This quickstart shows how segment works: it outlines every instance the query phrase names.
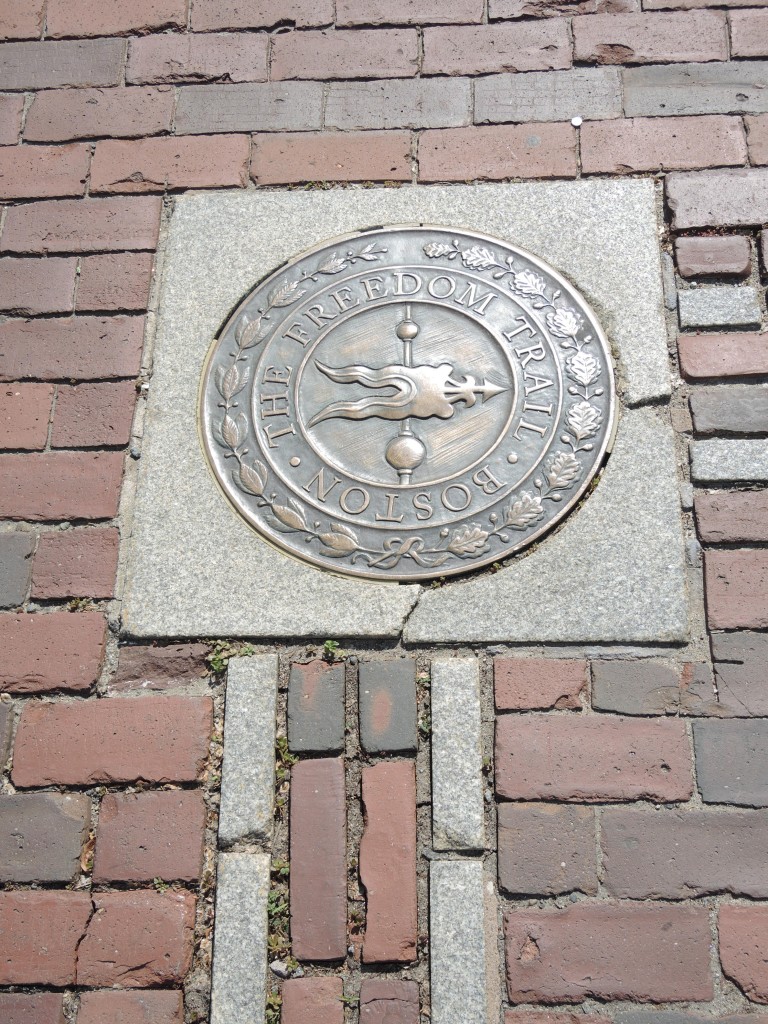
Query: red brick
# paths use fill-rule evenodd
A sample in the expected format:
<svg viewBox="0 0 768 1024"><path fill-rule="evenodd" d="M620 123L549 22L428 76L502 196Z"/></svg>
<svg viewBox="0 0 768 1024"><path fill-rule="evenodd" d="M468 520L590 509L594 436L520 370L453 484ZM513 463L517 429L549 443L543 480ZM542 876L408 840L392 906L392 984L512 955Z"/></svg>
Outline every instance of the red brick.
<svg viewBox="0 0 768 1024"><path fill-rule="evenodd" d="M91 894L70 891L48 892L34 891L0 892L0 932L3 936L3 952L0 958L0 984L7 985L35 984L62 986L74 984L78 944L84 932L91 913Z"/></svg>
<svg viewBox="0 0 768 1024"><path fill-rule="evenodd" d="M571 64L571 46L566 22L560 19L552 19L537 23L501 23L479 26L427 28L424 32L424 74L447 74L451 75L496 73L503 71L532 71L569 68Z"/></svg>
<svg viewBox="0 0 768 1024"><path fill-rule="evenodd" d="M91 87L117 85L121 79L124 60L125 43L119 39L96 39L92 40L16 42L0 44L0 89L13 91L46 89L66 86Z"/></svg>
<svg viewBox="0 0 768 1024"><path fill-rule="evenodd" d="M45 0L11 0L0 7L0 39L39 39L42 33Z"/></svg>
<svg viewBox="0 0 768 1024"><path fill-rule="evenodd" d="M584 902L566 909L527 909L508 911L504 918L508 996L512 1003L545 1003L578 1002L589 996L605 999L671 1001L712 999L713 988L709 965L709 910L650 903L624 905L620 904Z"/></svg>
<svg viewBox="0 0 768 1024"><path fill-rule="evenodd" d="M207 31L219 29L268 28L288 22L299 28L313 27L330 25L334 19L333 0L262 0L257 4L245 3L241 0L194 0L191 26L194 31Z"/></svg>
<svg viewBox="0 0 768 1024"><path fill-rule="evenodd" d="M366 930L363 942L363 960L367 963L397 962L406 963L416 959L417 923L416 866L416 795L415 766L413 761L399 761L362 767L362 795L365 819L365 828L360 847L360 877L367 896Z"/></svg>
<svg viewBox="0 0 768 1024"><path fill-rule="evenodd" d="M42 450L46 444L54 387L49 384L8 384L0 388L0 448L9 449Z"/></svg>
<svg viewBox="0 0 768 1024"><path fill-rule="evenodd" d="M77 1024L183 1024L183 997L180 991L149 990L132 992L128 991L85 991L81 993Z"/></svg>
<svg viewBox="0 0 768 1024"><path fill-rule="evenodd" d="M630 173L652 170L671 170L742 165L746 163L747 152L744 132L740 118L723 116L697 117L634 118L585 123L581 129L582 170L586 173Z"/></svg>
<svg viewBox="0 0 768 1024"><path fill-rule="evenodd" d="M484 5L483 0L337 0L336 9L336 25L341 26L364 25L389 25L398 24L415 25L438 24L463 24L478 23L483 20Z"/></svg>
<svg viewBox="0 0 768 1024"><path fill-rule="evenodd" d="M13 145L17 143L21 128L21 122L25 99L23 95L4 94L0 96L0 145Z"/></svg>
<svg viewBox="0 0 768 1024"><path fill-rule="evenodd" d="M133 381L106 383L82 383L75 386L59 385L51 442L52 447L99 447L125 445L129 441L136 398L136 390Z"/></svg>
<svg viewBox="0 0 768 1024"><path fill-rule="evenodd" d="M690 746L683 722L599 716L550 716L537 714L528 716L501 716L496 723L496 791L503 799L596 801L649 799L661 802L689 799L693 790Z"/></svg>
<svg viewBox="0 0 768 1024"><path fill-rule="evenodd" d="M751 249L750 240L745 235L722 236L680 237L675 240L675 254L679 272L683 278L693 278L715 276L730 276L745 277L749 275L751 268Z"/></svg>
<svg viewBox="0 0 768 1024"><path fill-rule="evenodd" d="M107 141L98 143L92 167L90 188L94 192L124 193L131 192L152 192L177 189L233 186L238 187L246 185L250 142L246 135L219 135L215 136L187 136L140 140L135 142Z"/></svg>
<svg viewBox="0 0 768 1024"><path fill-rule="evenodd" d="M419 180L424 181L460 181L479 179L574 177L577 171L575 130L568 124L533 124L523 126L507 125L423 131L419 145Z"/></svg>
<svg viewBox="0 0 768 1024"><path fill-rule="evenodd" d="M768 962L764 951L768 948L768 908L761 906L744 906L722 905L719 912L718 925L720 958L723 971L752 1001L764 1004L768 1003Z"/></svg>
<svg viewBox="0 0 768 1024"><path fill-rule="evenodd" d="M0 670L0 688L15 693L40 693L60 689L81 691L89 689L98 679L104 654L106 635L106 624L103 614L96 612L54 612L47 614L12 613L0 615L0 648L4 653Z"/></svg>
<svg viewBox="0 0 768 1024"><path fill-rule="evenodd" d="M705 553L705 586L708 622L711 629L755 628L760 629L768 627L768 550L745 549L741 550L710 550Z"/></svg>
<svg viewBox="0 0 768 1024"><path fill-rule="evenodd" d="M138 689L145 690L162 690L195 682L208 675L210 671L205 661L210 648L204 644L173 644L165 647L125 646L120 649L117 673L109 683L110 690L116 692Z"/></svg>
<svg viewBox="0 0 768 1024"><path fill-rule="evenodd" d="M731 334L680 334L678 340L681 372L688 379L749 376L768 373L768 334L735 333Z"/></svg>
<svg viewBox="0 0 768 1024"><path fill-rule="evenodd" d="M272 43L271 76L272 80L293 79L329 79L411 77L418 71L418 36L415 29L364 30L314 31L274 35Z"/></svg>
<svg viewBox="0 0 768 1024"><path fill-rule="evenodd" d="M42 201L10 207L6 213L1 245L2 251L20 253L62 253L110 250L130 250L155 249L157 242L163 201L158 197L140 197Z"/></svg>
<svg viewBox="0 0 768 1024"><path fill-rule="evenodd" d="M0 147L0 198L9 199L83 195L90 157L88 147L80 144L59 146L12 146Z"/></svg>
<svg viewBox="0 0 768 1024"><path fill-rule="evenodd" d="M344 959L347 947L346 934L346 803L343 759L324 758L302 761L294 766L291 773L290 816L290 912L293 955L300 960L332 961Z"/></svg>
<svg viewBox="0 0 768 1024"><path fill-rule="evenodd" d="M72 258L52 258L43 259L0 259L0 310L27 315L71 312L73 308L76 260Z"/></svg>
<svg viewBox="0 0 768 1024"><path fill-rule="evenodd" d="M314 181L345 181L388 180L411 181L410 133L406 131L378 132L359 132L303 133L275 133L255 136L251 164L251 177L258 184L275 184Z"/></svg>
<svg viewBox="0 0 768 1024"><path fill-rule="evenodd" d="M633 64L671 62L697 62L729 59L725 15L720 12L698 11L670 13L612 14L573 18L574 60L603 64Z"/></svg>
<svg viewBox="0 0 768 1024"><path fill-rule="evenodd" d="M82 259L76 300L78 311L143 311L147 307L152 276L153 257L151 253L115 254L87 256Z"/></svg>
<svg viewBox="0 0 768 1024"><path fill-rule="evenodd" d="M0 1018L7 1024L65 1024L63 1004L63 995L51 993L36 993L32 994L12 993L0 993Z"/></svg>
<svg viewBox="0 0 768 1024"><path fill-rule="evenodd" d="M202 867L206 813L202 794L198 791L162 791L139 794L107 794L102 801L99 819L93 875L95 882L129 881L150 882L156 878L194 882L199 879Z"/></svg>
<svg viewBox="0 0 768 1024"><path fill-rule="evenodd" d="M587 684L587 662L577 660L526 658L494 658L494 687L496 708L500 710L520 710L554 708L563 709L579 709L581 705L579 698Z"/></svg>
<svg viewBox="0 0 768 1024"><path fill-rule="evenodd" d="M222 34L159 34L131 40L126 76L128 82L139 83L211 82L262 82L267 80L267 52L268 36L238 33Z"/></svg>
<svg viewBox="0 0 768 1024"><path fill-rule="evenodd" d="M27 455L0 455L0 516L10 519L44 521L88 519L112 519L117 513L124 458L120 452L53 452Z"/></svg>
<svg viewBox="0 0 768 1024"><path fill-rule="evenodd" d="M281 1024L339 1024L344 1024L343 982L340 976L292 979L286 981L282 988L282 1002Z"/></svg>
<svg viewBox="0 0 768 1024"><path fill-rule="evenodd" d="M170 129L174 103L173 89L167 88L111 88L107 89L56 90L44 91L37 94L25 121L24 136L26 141L52 142L103 137L128 137L159 134Z"/></svg>
<svg viewBox="0 0 768 1024"><path fill-rule="evenodd" d="M182 982L189 968L192 956L195 909L195 896L191 893L170 890L164 893L145 891L92 894L95 912L78 952L77 985L100 987L116 985L126 988L141 988Z"/></svg>
<svg viewBox="0 0 768 1024"><path fill-rule="evenodd" d="M746 116L745 121L750 160L753 165L768 165L768 114L752 116Z"/></svg>
<svg viewBox="0 0 768 1024"><path fill-rule="evenodd" d="M69 0L48 0L46 15L47 35L52 38L74 36L106 36L155 30L170 27L186 28L188 0L114 0L108 4L97 0L79 0L75 5Z"/></svg>
<svg viewBox="0 0 768 1024"><path fill-rule="evenodd" d="M0 324L0 381L33 378L45 380L84 380L134 377L139 373L145 320L142 316L83 317L49 320L6 321Z"/></svg>
<svg viewBox="0 0 768 1024"><path fill-rule="evenodd" d="M768 10L729 11L731 35L731 53L733 57L768 57Z"/></svg>
<svg viewBox="0 0 768 1024"><path fill-rule="evenodd" d="M515 895L555 895L578 890L593 895L597 893L597 869L595 849L595 817L592 808L555 806L544 804L515 804L499 804L498 811L498 863L499 885L506 892Z"/></svg>
<svg viewBox="0 0 768 1024"><path fill-rule="evenodd" d="M363 978L360 991L360 1024L419 1024L419 987L417 982L411 980Z"/></svg>
<svg viewBox="0 0 768 1024"><path fill-rule="evenodd" d="M759 543L768 541L768 490L754 491L720 491L713 493L697 492L695 500L696 520L700 539L706 543Z"/></svg>
<svg viewBox="0 0 768 1024"><path fill-rule="evenodd" d="M212 704L208 697L147 696L139 700L131 698L107 698L90 702L30 703L25 705L18 726L14 749L13 782L20 787L52 785L89 785L100 782L109 784L141 780L159 783L196 781L206 764L212 719Z"/></svg>
<svg viewBox="0 0 768 1024"><path fill-rule="evenodd" d="M51 599L73 597L107 598L113 596L118 555L119 533L117 529L111 528L88 527L61 531L46 532L41 535L35 559L32 580L32 598Z"/></svg>

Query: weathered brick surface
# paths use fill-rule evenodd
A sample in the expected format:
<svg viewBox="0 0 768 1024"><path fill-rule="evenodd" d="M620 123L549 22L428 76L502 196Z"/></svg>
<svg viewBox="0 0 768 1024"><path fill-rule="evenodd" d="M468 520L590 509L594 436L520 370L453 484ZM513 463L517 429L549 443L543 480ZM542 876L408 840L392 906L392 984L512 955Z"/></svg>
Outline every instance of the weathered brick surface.
<svg viewBox="0 0 768 1024"><path fill-rule="evenodd" d="M51 785L90 785L94 783L147 782L194 782L206 763L212 716L211 700L206 697L147 696L143 700L111 698L91 702L31 703L25 705L18 727L14 748L13 782L20 787Z"/></svg>
<svg viewBox="0 0 768 1024"><path fill-rule="evenodd" d="M363 978L360 991L360 1024L419 1024L419 988L417 982L411 980Z"/></svg>
<svg viewBox="0 0 768 1024"><path fill-rule="evenodd" d="M566 25L561 19L551 19L540 23L498 24L483 26L441 27L427 28L424 32L424 53L423 74L482 74L517 71L526 72L569 68L571 64L571 47Z"/></svg>
<svg viewBox="0 0 768 1024"><path fill-rule="evenodd" d="M696 714L711 713L717 710L708 706L714 698L711 675L708 666L689 664L682 669L659 660L645 659L634 661L617 660L592 662L592 704L596 709L632 715L658 715L690 712Z"/></svg>
<svg viewBox="0 0 768 1024"><path fill-rule="evenodd" d="M768 57L768 10L752 10L740 11L736 10L729 14L731 38L731 52L734 57Z"/></svg>
<svg viewBox="0 0 768 1024"><path fill-rule="evenodd" d="M133 0L129 3L117 2L105 4L97 0L78 0L77 5L65 0L48 0L46 14L47 32L50 37L107 36L130 32L155 30L170 27L180 28L186 26L188 0Z"/></svg>
<svg viewBox="0 0 768 1024"><path fill-rule="evenodd" d="M589 902L565 909L515 910L505 913L504 925L507 960L507 990L511 1003L547 1003L578 1002L587 997L656 1001L707 1000L714 996L709 964L709 916L706 909L651 903L628 905Z"/></svg>
<svg viewBox="0 0 768 1024"><path fill-rule="evenodd" d="M342 978L337 976L290 979L281 987L283 1000L281 1018L282 1024L306 1024L311 1021L315 1024L343 1024L344 1019L343 986Z"/></svg>
<svg viewBox="0 0 768 1024"><path fill-rule="evenodd" d="M202 866L205 825L205 805L200 791L168 791L137 794L107 794L101 803L93 873L95 882L129 881L150 882L156 878L194 882L199 879Z"/></svg>
<svg viewBox="0 0 768 1024"><path fill-rule="evenodd" d="M195 0L192 11L192 30L197 31L208 31L217 29L268 28L284 22L291 22L302 28L329 25L334 21L333 0L270 0L254 5L237 0Z"/></svg>
<svg viewBox="0 0 768 1024"><path fill-rule="evenodd" d="M318 660L303 664L291 665L288 695L287 714L288 740L290 750L300 753L341 753L344 748L345 686L344 664L331 665Z"/></svg>
<svg viewBox="0 0 768 1024"><path fill-rule="evenodd" d="M768 374L768 334L748 333L723 334L679 334L678 345L681 370L684 376L692 380L721 377L735 377Z"/></svg>
<svg viewBox="0 0 768 1024"><path fill-rule="evenodd" d="M113 597L119 545L119 531L113 528L90 528L46 532L41 535L35 559L32 580L32 597L38 599L58 599L70 597L108 598Z"/></svg>
<svg viewBox="0 0 768 1024"><path fill-rule="evenodd" d="M21 129L22 116L24 105L24 96L20 94L0 94L0 145L14 145L18 140Z"/></svg>
<svg viewBox="0 0 768 1024"><path fill-rule="evenodd" d="M271 76L273 80L291 79L384 78L413 76L418 68L418 36L414 29L391 29L372 31L363 29L356 31L324 31L281 34L272 38Z"/></svg>
<svg viewBox="0 0 768 1024"><path fill-rule="evenodd" d="M768 627L768 550L738 550L705 552L705 585L708 621L711 629L755 628L760 629Z"/></svg>
<svg viewBox="0 0 768 1024"><path fill-rule="evenodd" d="M62 987L75 983L77 948L91 913L91 899L89 893L65 891L53 892L20 891L0 893L0 929L3 935L3 954L0 960L0 985L41 985Z"/></svg>
<svg viewBox="0 0 768 1024"><path fill-rule="evenodd" d="M581 707L579 696L586 687L588 667L586 662L572 659L496 658L494 662L494 683L495 705L498 710L522 710L552 708L565 709L577 709Z"/></svg>
<svg viewBox="0 0 768 1024"><path fill-rule="evenodd" d="M0 759L4 765L10 752L11 735L14 718L14 714L13 705L5 701L0 701Z"/></svg>
<svg viewBox="0 0 768 1024"><path fill-rule="evenodd" d="M276 82L263 84L189 86L181 90L175 117L176 133L183 134L222 133L245 131L308 131L320 129L322 120L323 84L318 82Z"/></svg>
<svg viewBox="0 0 768 1024"><path fill-rule="evenodd" d="M749 239L745 235L723 236L681 237L675 240L675 254L679 273L685 278L694 278L716 276L728 276L745 277L749 275L751 267L751 247Z"/></svg>
<svg viewBox="0 0 768 1024"><path fill-rule="evenodd" d="M694 722L694 745L698 787L705 803L719 803L758 807L768 806L768 721L729 720Z"/></svg>
<svg viewBox="0 0 768 1024"><path fill-rule="evenodd" d="M106 87L119 84L122 71L125 43L118 39L96 39L54 42L12 42L0 44L0 89L9 91L46 89L70 86Z"/></svg>
<svg viewBox="0 0 768 1024"><path fill-rule="evenodd" d="M100 447L125 445L129 441L136 397L136 389L133 381L106 383L82 383L75 386L59 385L51 442L52 447Z"/></svg>
<svg viewBox="0 0 768 1024"><path fill-rule="evenodd" d="M79 312L132 310L143 311L147 306L152 275L153 257L151 253L127 253L86 256L81 259L79 282L77 292L77 308Z"/></svg>
<svg viewBox="0 0 768 1024"><path fill-rule="evenodd" d="M628 13L640 11L640 0L489 0L489 16L492 20L497 19L528 17L551 17L555 15Z"/></svg>
<svg viewBox="0 0 768 1024"><path fill-rule="evenodd" d="M0 615L0 646L4 653L0 670L0 688L15 693L40 693L58 689L75 690L88 690L97 680L100 674L106 636L106 625L103 615L97 612L53 612L43 615L18 613Z"/></svg>
<svg viewBox="0 0 768 1024"><path fill-rule="evenodd" d="M0 879L4 882L52 882L69 883L75 879L80 870L80 856L90 823L90 798L84 794L35 793L26 794L0 794Z"/></svg>
<svg viewBox="0 0 768 1024"><path fill-rule="evenodd" d="M27 141L52 142L101 137L127 137L158 134L170 129L174 102L173 90L169 88L118 88L110 89L55 90L37 93L26 119L24 136Z"/></svg>
<svg viewBox="0 0 768 1024"><path fill-rule="evenodd" d="M84 380L136 377L140 367L144 322L141 316L92 317L82 316L55 320L10 320L0 323L0 380L21 380L26 378Z"/></svg>
<svg viewBox="0 0 768 1024"><path fill-rule="evenodd" d="M745 121L750 161L754 165L768 165L768 115L746 116ZM764 255L763 260L764 267L766 262Z"/></svg>
<svg viewBox="0 0 768 1024"><path fill-rule="evenodd" d="M574 891L579 891L592 895L597 893L597 868L595 852L595 818L593 809L582 807L565 807L542 804L516 804L499 804L498 813L498 870L500 887L509 894L526 896L553 895Z"/></svg>
<svg viewBox="0 0 768 1024"><path fill-rule="evenodd" d="M768 75L764 62L735 61L706 64L675 64L625 68L622 72L625 115L630 116L663 116L711 114L760 113L768 110L768 97L765 92Z"/></svg>
<svg viewBox="0 0 768 1024"><path fill-rule="evenodd" d="M22 993L0 993L0 1018L7 1024L65 1024L63 1000L63 994L41 993L32 994Z"/></svg>
<svg viewBox="0 0 768 1024"><path fill-rule="evenodd" d="M478 123L491 122L569 121L576 110L584 120L620 117L622 112L619 71L611 68L574 68L573 70L504 75L491 75L477 79L474 84L475 108L475 119Z"/></svg>
<svg viewBox="0 0 768 1024"><path fill-rule="evenodd" d="M757 898L768 897L768 883L764 870L764 853L768 839L768 816L765 812L681 811L670 810L662 812L642 810L607 808L602 814L602 837L604 884L611 895L636 899L654 898L682 899L722 892Z"/></svg>
<svg viewBox="0 0 768 1024"><path fill-rule="evenodd" d="M580 1012L573 1013L536 1009L538 1010L506 1010L504 1017L504 1024L607 1024L609 1018L596 1014L584 1014ZM645 1024L653 1024L650 1020ZM668 1024L673 1024L671 1018ZM655 1024L662 1024L662 1022L655 1022ZM671 1015L676 1016L673 1010ZM616 1019L621 1019L618 1015Z"/></svg>
<svg viewBox="0 0 768 1024"><path fill-rule="evenodd" d="M190 138L168 137L131 142L107 140L97 144L91 172L91 191L98 193L153 192L176 189L222 186L240 187L246 184L250 143L246 136L230 136L220 135L212 138Z"/></svg>
<svg viewBox="0 0 768 1024"><path fill-rule="evenodd" d="M30 585L32 565L32 557L35 547L36 539L35 534L16 530L0 534L0 608L6 609L20 606L26 598ZM2 743L0 739L0 760L2 757Z"/></svg>
<svg viewBox="0 0 768 1024"><path fill-rule="evenodd" d="M718 919L718 928L720 960L724 974L738 985L750 1000L763 1004L768 1003L768 968L764 953L768 939L768 907L731 906L725 905L720 908Z"/></svg>
<svg viewBox="0 0 768 1024"><path fill-rule="evenodd" d="M346 797L344 785L344 768L342 759L319 759L299 762L291 771L290 848L291 871L290 882L290 912L293 955L300 960L330 961L343 959L346 954Z"/></svg>
<svg viewBox="0 0 768 1024"><path fill-rule="evenodd" d="M359 709L361 745L368 754L387 752L414 753L417 748L417 707L415 677L415 660L410 658L401 658L379 662L362 662L359 668Z"/></svg>
<svg viewBox="0 0 768 1024"><path fill-rule="evenodd" d="M530 124L522 126L473 127L425 131L421 136L419 147L419 178L423 181L462 181L476 178L481 179L573 177L576 173L576 141L574 129L569 124Z"/></svg>
<svg viewBox="0 0 768 1024"><path fill-rule="evenodd" d="M205 662L209 649L205 644L194 643L190 644L174 644L166 647L124 646L120 648L117 672L110 681L110 690L123 691L136 689L147 690L162 690L196 681L207 675L209 671Z"/></svg>
<svg viewBox="0 0 768 1024"><path fill-rule="evenodd" d="M714 668L721 700L737 716L768 716L768 688L764 686L765 666L768 660L768 634L742 631L733 633L713 633L711 639Z"/></svg>
<svg viewBox="0 0 768 1024"><path fill-rule="evenodd" d="M362 767L362 795L365 819L365 828L360 847L360 878L366 893L366 926L362 955L365 963L401 962L406 963L416 960L417 920L416 844L416 793L415 764L410 760Z"/></svg>
<svg viewBox="0 0 768 1024"><path fill-rule="evenodd" d="M114 518L117 512L123 465L123 454L116 452L55 452L24 455L0 455L0 516L11 519L40 521Z"/></svg>
<svg viewBox="0 0 768 1024"><path fill-rule="evenodd" d="M0 198L7 199L65 196L79 196L83 194L88 173L89 157L88 147L80 144L61 146L14 146L0 147Z"/></svg>
<svg viewBox="0 0 768 1024"><path fill-rule="evenodd" d="M161 199L153 197L134 198L99 198L80 200L43 201L9 207L7 211L0 246L3 251L19 253L62 253L113 250L131 250L154 249L157 243L161 210Z"/></svg>
<svg viewBox="0 0 768 1024"><path fill-rule="evenodd" d="M71 312L73 308L76 267L76 259L51 257L44 260L6 258L0 259L0 307L3 311L25 315Z"/></svg>
<svg viewBox="0 0 768 1024"><path fill-rule="evenodd" d="M241 82L259 82L267 80L267 35L245 35L241 33L193 35L163 34L131 39L126 75L127 81L134 83L161 83L218 81Z"/></svg>
<svg viewBox="0 0 768 1024"><path fill-rule="evenodd" d="M746 163L747 151L743 127L739 118L714 116L705 118L642 118L586 123L581 130L582 170L587 173L631 173L650 170L675 170L714 166L738 166Z"/></svg>
<svg viewBox="0 0 768 1024"><path fill-rule="evenodd" d="M727 30L725 16L719 12L694 11L665 14L656 13L596 15L588 17L578 17L573 20L574 46L574 59L582 61L592 61L602 64L622 64L668 62L688 62L728 60Z"/></svg>
<svg viewBox="0 0 768 1024"><path fill-rule="evenodd" d="M42 32L45 0L16 0L11 4L5 4L0 11L0 38L7 39L38 39Z"/></svg>
<svg viewBox="0 0 768 1024"><path fill-rule="evenodd" d="M8 384L0 388L0 449L42 450L46 443L54 390L51 384Z"/></svg>
<svg viewBox="0 0 768 1024"><path fill-rule="evenodd" d="M77 1022L81 1024L183 1024L183 997L180 991L146 990L148 991L85 991L81 993Z"/></svg>
<svg viewBox="0 0 768 1024"><path fill-rule="evenodd" d="M140 891L130 892L93 894L94 915L78 951L77 984L94 987L106 987L118 984L125 988L142 988L151 986L179 984L185 977L192 959L195 898L192 893L170 890L164 893Z"/></svg>
<svg viewBox="0 0 768 1024"><path fill-rule="evenodd" d="M483 20L483 0L338 0L336 7L336 24L340 26L362 25L425 24L463 24L478 23Z"/></svg>
<svg viewBox="0 0 768 1024"><path fill-rule="evenodd" d="M747 169L741 170L670 174L666 180L667 201L673 214L673 228L678 229L705 227L760 225L768 219L768 169Z"/></svg>
<svg viewBox="0 0 768 1024"><path fill-rule="evenodd" d="M411 181L410 133L403 131L390 132L267 134L255 136L251 161L251 178L258 184L277 184L289 182L393 180Z"/></svg>
<svg viewBox="0 0 768 1024"><path fill-rule="evenodd" d="M598 716L551 716L536 714L528 716L502 716L496 723L496 790L503 799L526 800L620 800L649 799L661 802L688 799L692 792L691 755L684 724L676 721L648 721Z"/></svg>
<svg viewBox="0 0 768 1024"><path fill-rule="evenodd" d="M471 81L465 78L439 79L420 78L416 79L393 79L381 81L330 82L325 111L325 127L345 130L444 127L468 125L472 120ZM345 137L336 135L340 142Z"/></svg>
<svg viewBox="0 0 768 1024"><path fill-rule="evenodd" d="M727 386L701 387L692 390L689 400L695 431L700 434L728 433L735 434L761 433L768 430L768 390L752 385L731 384Z"/></svg>

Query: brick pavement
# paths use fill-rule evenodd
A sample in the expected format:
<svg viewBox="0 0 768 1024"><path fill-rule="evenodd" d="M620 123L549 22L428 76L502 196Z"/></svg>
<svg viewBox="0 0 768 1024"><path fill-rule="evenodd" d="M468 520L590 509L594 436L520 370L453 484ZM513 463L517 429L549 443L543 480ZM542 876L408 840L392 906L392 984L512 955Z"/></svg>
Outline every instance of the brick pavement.
<svg viewBox="0 0 768 1024"><path fill-rule="evenodd" d="M687 514L705 551L696 586L704 588L711 644L694 663L670 657L559 657L541 649L480 658L485 725L486 865L495 879L505 942L494 1022L568 1024L577 1019L660 1024L680 1000L702 1019L758 1018L767 998L768 893L763 878L768 784L768 706L764 680L768 641L768 511L758 455L768 431L765 385L768 380L768 13L764 0L441 0L269 0L115 0L111 3L20 0L0 4L0 548L0 747L4 769L0 802L0 1017L14 1024L191 1024L208 1019L223 681L206 663L204 643L138 647L121 638L115 591L123 473L136 455L151 358L141 363L145 322L153 314L154 254L175 193L204 188L564 178L642 174L660 181L667 226L661 241L691 316L670 357L681 376L674 405L681 446L731 441L732 463L698 476ZM273 954L308 960L287 982L270 972L270 1021L276 1021L282 991L284 1022L407 1022L426 1021L430 1005L425 849L430 850L428 651L411 665L378 651L359 673L363 755L358 744L355 663L329 669L323 724L290 692L318 672L292 649L282 660L298 662L289 691L288 747L278 745L276 844L287 856L286 803L291 762L297 753L292 826L304 836L289 887L276 860L275 894L303 893L291 903L293 949L272 901ZM756 311L725 320L719 306L738 284ZM712 314L701 307L708 286L725 287ZM312 772L334 773L314 806ZM489 733L495 677L496 755ZM328 844L330 860L317 864L319 843Z"/></svg>

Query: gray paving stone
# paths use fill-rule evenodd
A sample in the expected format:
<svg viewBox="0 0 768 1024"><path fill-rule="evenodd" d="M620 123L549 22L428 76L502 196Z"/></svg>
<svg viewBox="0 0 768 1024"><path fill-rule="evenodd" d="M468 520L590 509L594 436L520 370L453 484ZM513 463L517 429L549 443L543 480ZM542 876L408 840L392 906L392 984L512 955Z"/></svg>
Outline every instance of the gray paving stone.
<svg viewBox="0 0 768 1024"><path fill-rule="evenodd" d="M90 823L90 798L84 794L32 793L0 794L0 882L70 882L79 874L82 848Z"/></svg>
<svg viewBox="0 0 768 1024"><path fill-rule="evenodd" d="M463 860L445 861L433 860L430 865L430 946L431 1024L487 1024L487 1000L485 978L484 888L482 862Z"/></svg>
<svg viewBox="0 0 768 1024"><path fill-rule="evenodd" d="M274 655L233 658L228 662L219 833L219 844L227 844L243 839L270 841L272 834L274 807L275 721L278 679L278 658Z"/></svg>
<svg viewBox="0 0 768 1024"><path fill-rule="evenodd" d="M390 753L414 753L417 748L417 710L415 676L416 664L412 657L372 662L362 662L359 667L359 712L361 745L368 754Z"/></svg>
<svg viewBox="0 0 768 1024"><path fill-rule="evenodd" d="M588 120L620 117L622 112L620 79L618 70L603 68L578 68L574 70L495 75L477 79L475 83L475 123L570 121L576 115Z"/></svg>
<svg viewBox="0 0 768 1024"><path fill-rule="evenodd" d="M457 78L397 79L382 81L354 81L330 83L326 103L324 123L326 127L348 130L369 129L452 127L471 124L471 87L469 79Z"/></svg>
<svg viewBox="0 0 768 1024"><path fill-rule="evenodd" d="M15 531L0 534L0 608L13 608L22 604L28 594L32 568L32 554L34 550L36 538L34 534Z"/></svg>
<svg viewBox="0 0 768 1024"><path fill-rule="evenodd" d="M462 658L441 657L433 660L431 666L432 760L432 813L433 847L437 850L482 850L485 845L483 779L479 663L474 657Z"/></svg>
<svg viewBox="0 0 768 1024"><path fill-rule="evenodd" d="M674 173L667 175L665 185L668 204L673 213L673 226L676 230L701 227L742 226L762 225L768 218L768 167L730 170Z"/></svg>
<svg viewBox="0 0 768 1024"><path fill-rule="evenodd" d="M695 431L700 434L711 434L721 432L744 434L768 432L768 387L759 385L723 385L725 386L699 387L692 389L690 397L690 405Z"/></svg>
<svg viewBox="0 0 768 1024"><path fill-rule="evenodd" d="M757 288L749 286L722 285L683 290L678 292L679 317L681 328L711 328L723 326L733 326L750 327L759 326L761 319L761 312Z"/></svg>
<svg viewBox="0 0 768 1024"><path fill-rule="evenodd" d="M674 436L667 419L650 408L625 412L620 422L613 453L601 479L588 501L569 517L566 527L550 537L537 549L494 574L477 577L454 587L441 587L424 592L404 631L406 642L476 643L521 642L679 642L689 635L684 541L682 531Z"/></svg>
<svg viewBox="0 0 768 1024"><path fill-rule="evenodd" d="M764 62L756 61L727 62L657 65L627 68L622 71L624 91L624 109L626 116L666 116L726 113L760 113L768 111L768 70Z"/></svg>
<svg viewBox="0 0 768 1024"><path fill-rule="evenodd" d="M213 957L211 1024L263 1024L265 1011L267 959L267 902L270 880L270 857L265 853L227 853L219 855Z"/></svg>
<svg viewBox="0 0 768 1024"><path fill-rule="evenodd" d="M321 661L314 661L307 664L294 664L291 668L288 694L287 717L289 750L296 753L335 754L343 752L345 739L345 670L343 664L329 665Z"/></svg>
<svg viewBox="0 0 768 1024"><path fill-rule="evenodd" d="M768 482L768 443L761 439L713 439L694 441L691 446L691 470L692 478L696 483L747 482Z"/></svg>
<svg viewBox="0 0 768 1024"><path fill-rule="evenodd" d="M321 128L323 84L318 82L283 82L250 84L186 86L179 91L179 98L175 116L175 129L177 134L217 133L251 131L301 131Z"/></svg>
<svg viewBox="0 0 768 1024"><path fill-rule="evenodd" d="M757 807L768 807L768 720L757 720L732 719L723 721L698 721L693 723L694 746L697 782L703 801L707 803L721 803Z"/></svg>

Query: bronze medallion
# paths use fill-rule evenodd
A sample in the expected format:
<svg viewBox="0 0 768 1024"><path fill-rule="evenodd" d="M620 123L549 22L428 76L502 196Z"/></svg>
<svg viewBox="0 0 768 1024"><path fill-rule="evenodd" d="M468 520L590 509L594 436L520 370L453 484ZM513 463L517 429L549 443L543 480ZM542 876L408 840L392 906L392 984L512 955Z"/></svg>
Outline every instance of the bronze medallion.
<svg viewBox="0 0 768 1024"><path fill-rule="evenodd" d="M325 242L271 273L244 298L211 347L201 381L200 418L204 448L219 485L236 509L260 534L289 553L330 571L369 578L412 581L463 573L507 558L552 528L582 497L610 449L615 423L615 387L610 347L592 311L569 283L535 257L499 239L441 227L396 226L373 229Z"/></svg>

